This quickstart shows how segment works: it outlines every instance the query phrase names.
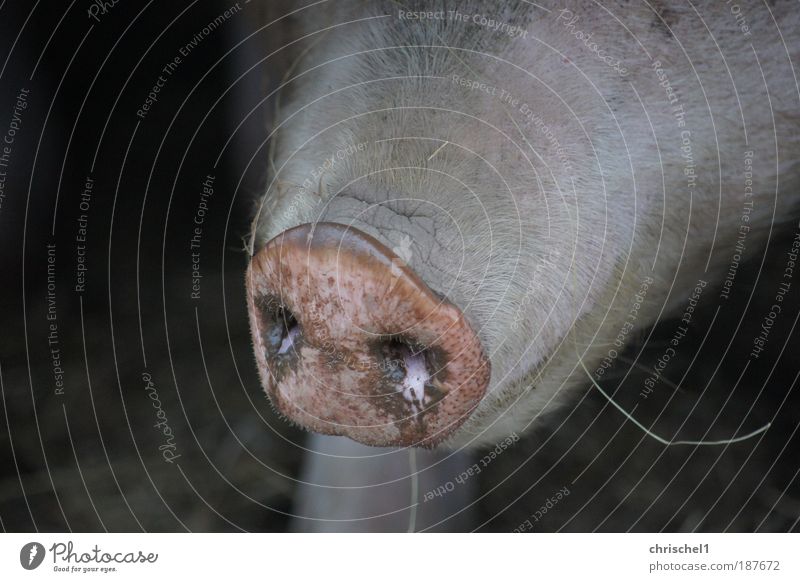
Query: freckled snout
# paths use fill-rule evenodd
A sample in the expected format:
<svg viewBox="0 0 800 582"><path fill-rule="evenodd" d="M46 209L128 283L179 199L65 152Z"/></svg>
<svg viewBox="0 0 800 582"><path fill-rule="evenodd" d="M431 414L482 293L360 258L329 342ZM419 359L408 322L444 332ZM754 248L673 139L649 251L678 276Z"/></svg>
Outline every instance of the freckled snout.
<svg viewBox="0 0 800 582"><path fill-rule="evenodd" d="M271 400L281 413L308 429L322 433L346 436L362 443L379 446L433 446L444 440L470 415L486 391L490 375L490 365L480 341L460 310L435 294L397 255L371 236L340 224L320 223L297 226L275 237L252 258L247 274L247 293L251 330L262 383Z"/></svg>

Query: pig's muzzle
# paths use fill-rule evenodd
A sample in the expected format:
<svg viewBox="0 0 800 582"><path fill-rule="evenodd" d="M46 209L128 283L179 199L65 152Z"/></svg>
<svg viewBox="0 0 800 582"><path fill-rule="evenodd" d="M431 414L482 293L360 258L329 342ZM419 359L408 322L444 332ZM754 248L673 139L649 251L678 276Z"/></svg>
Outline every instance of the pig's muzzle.
<svg viewBox="0 0 800 582"><path fill-rule="evenodd" d="M253 257L247 272L247 292L251 329L261 380L272 402L283 414L308 429L322 433L346 436L365 444L381 446L433 446L444 440L470 415L483 396L489 383L490 365L478 338L459 309L437 295L396 255L370 235L334 222L300 225L278 235Z"/></svg>

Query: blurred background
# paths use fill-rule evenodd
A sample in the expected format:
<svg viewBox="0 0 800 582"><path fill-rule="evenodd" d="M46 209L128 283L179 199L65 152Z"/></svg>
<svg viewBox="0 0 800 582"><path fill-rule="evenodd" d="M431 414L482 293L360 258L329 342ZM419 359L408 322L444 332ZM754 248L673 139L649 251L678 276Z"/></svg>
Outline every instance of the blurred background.
<svg viewBox="0 0 800 582"><path fill-rule="evenodd" d="M187 2L0 2L0 135L14 135L2 153L0 213L0 525L4 531L259 531L419 529L501 531L530 528L535 531L800 530L800 457L797 323L800 284L789 290L788 310L773 328L768 349L741 382L739 362L751 344L731 339L754 336L762 318L770 303L795 232L776 230L765 249L751 249L731 299L709 335L691 334L696 348L681 350L686 361L673 361L659 390L635 409L638 420L658 433L709 441L744 434L772 422L770 430L747 442L717 447L665 447L643 434L591 387L484 464L484 454L364 450L357 459L338 456L335 441L320 444L275 415L261 389L251 351L244 293L245 245L256 199L267 183L267 140L275 106L275 90L292 59L284 44L292 39L291 18L269 27L266 2L198 0ZM621 365L604 384L629 411L639 401L638 388L677 325L666 320L619 359L621 363L639 358L639 367ZM476 463L482 468L458 488L448 486ZM714 310L692 324L704 330Z"/></svg>

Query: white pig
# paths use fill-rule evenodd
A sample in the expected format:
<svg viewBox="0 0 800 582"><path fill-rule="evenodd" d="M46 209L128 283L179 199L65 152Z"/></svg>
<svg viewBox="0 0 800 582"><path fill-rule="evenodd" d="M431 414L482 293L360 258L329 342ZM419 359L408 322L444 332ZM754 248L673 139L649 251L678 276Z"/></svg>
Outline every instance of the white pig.
<svg viewBox="0 0 800 582"><path fill-rule="evenodd" d="M750 248L796 210L800 124L800 97L795 66L800 56L800 13L795 2L740 3L701 0L693 3L610 0L606 2L353 1L333 0L308 5L277 3L267 32L285 34L287 47L274 58L290 58L270 154L271 183L257 208L250 251L256 259L270 240L299 225L336 222L366 234L389 260L393 275L414 271L435 296L463 313L464 326L478 337L490 376L439 437L410 442L390 432L349 431L344 425L360 426L365 408L349 404L328 415L328 397L303 400L303 413L277 380L278 408L290 418L317 431L346 435L368 444L483 445L526 430L539 416L568 401L575 388L602 378L622 346L658 318L686 311L701 295L722 306L736 289L737 248ZM309 348L299 340L310 321L295 293L290 325L269 341L259 326L260 271L251 266L248 288L257 359L266 386L277 376L275 363L259 353L272 340L278 355ZM415 385L411 374L433 379L433 360L416 360L413 346L399 358L404 379L396 391L411 417L422 413L432 401L428 384ZM349 390L352 367L328 364L306 378L335 394ZM339 294L340 312L360 314L373 308L358 293ZM283 309L284 288L270 288Z"/></svg>

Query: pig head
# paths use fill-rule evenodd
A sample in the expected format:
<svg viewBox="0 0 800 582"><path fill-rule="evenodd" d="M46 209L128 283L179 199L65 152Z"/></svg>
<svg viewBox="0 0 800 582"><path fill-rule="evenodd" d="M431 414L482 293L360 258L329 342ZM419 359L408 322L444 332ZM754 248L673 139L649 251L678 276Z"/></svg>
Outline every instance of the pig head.
<svg viewBox="0 0 800 582"><path fill-rule="evenodd" d="M708 270L708 254L733 240L740 179L709 172L699 184L687 184L687 140L693 167L723 159L737 164L745 150L735 116L714 119L703 103L712 92L716 107L732 109L749 92L707 89L688 77L694 65L717 82L729 82L707 54L711 40L698 21L671 11L670 30L679 38L697 38L693 64L683 59L660 14L645 5L610 12L625 18L627 33L607 14L582 3L459 2L370 2L341 1L271 21L272 30L290 30L297 57L285 76L269 157L271 180L254 218L247 275L247 297L256 359L264 388L275 407L290 420L317 432L346 436L369 445L480 445L526 429L542 414L565 401L574 387L588 385L587 375L623 328L626 337L684 301L682 292ZM754 67L752 55L734 35L724 38L727 59L746 71ZM797 152L797 116L786 115L793 122L777 131L784 151ZM756 99L746 105L752 129L770 123L770 110ZM612 67L574 33L580 27L593 31L593 43L620 60ZM679 86L685 117L678 123L663 78ZM768 150L774 133L751 130L749 148ZM708 7L711 30L728 27L723 8ZM763 58L763 73L777 82L785 75ZM765 191L777 176L764 171L756 178ZM764 203L758 209L765 218L774 210ZM662 54L662 75L652 53Z"/></svg>

